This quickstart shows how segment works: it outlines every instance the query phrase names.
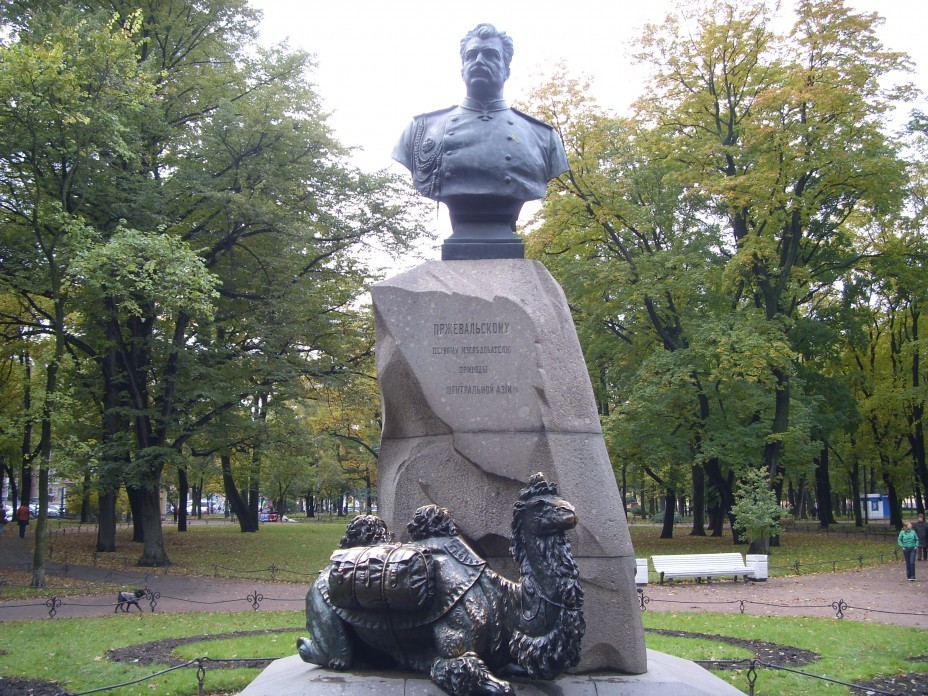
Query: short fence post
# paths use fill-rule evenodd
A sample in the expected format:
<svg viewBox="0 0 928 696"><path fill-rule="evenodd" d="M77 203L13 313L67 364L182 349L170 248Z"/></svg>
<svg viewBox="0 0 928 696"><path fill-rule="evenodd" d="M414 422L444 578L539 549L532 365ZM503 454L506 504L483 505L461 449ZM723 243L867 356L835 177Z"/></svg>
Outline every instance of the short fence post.
<svg viewBox="0 0 928 696"><path fill-rule="evenodd" d="M197 661L197 670L196 675L198 683L198 696L205 696L204 682L205 680L205 671L204 662L202 658L198 658Z"/></svg>

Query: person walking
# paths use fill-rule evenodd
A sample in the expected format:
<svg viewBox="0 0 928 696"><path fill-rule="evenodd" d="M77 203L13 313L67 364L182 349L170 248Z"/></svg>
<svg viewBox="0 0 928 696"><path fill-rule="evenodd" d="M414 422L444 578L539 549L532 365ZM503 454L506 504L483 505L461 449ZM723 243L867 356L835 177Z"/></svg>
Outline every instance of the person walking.
<svg viewBox="0 0 928 696"><path fill-rule="evenodd" d="M912 525L918 537L918 549L917 560L928 560L928 522L926 522L924 512L917 515L917 521Z"/></svg>
<svg viewBox="0 0 928 696"><path fill-rule="evenodd" d="M906 565L906 576L909 581L915 581L915 563L918 544L918 536L913 527L913 523L909 522L903 530L901 530L898 536L898 545L902 548Z"/></svg>
<svg viewBox="0 0 928 696"><path fill-rule="evenodd" d="M0 536L2 536L3 531L8 521L6 515L6 509L4 505L0 502Z"/></svg>
<svg viewBox="0 0 928 696"><path fill-rule="evenodd" d="M25 538L26 527L29 525L30 513L28 506L24 501L17 510L15 514L16 519L19 524L19 534L20 538Z"/></svg>

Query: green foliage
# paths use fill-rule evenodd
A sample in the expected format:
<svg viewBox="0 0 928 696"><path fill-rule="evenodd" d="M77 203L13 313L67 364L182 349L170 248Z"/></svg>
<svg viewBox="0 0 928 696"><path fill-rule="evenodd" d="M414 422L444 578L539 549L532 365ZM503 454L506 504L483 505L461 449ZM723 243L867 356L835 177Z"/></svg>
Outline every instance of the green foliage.
<svg viewBox="0 0 928 696"><path fill-rule="evenodd" d="M8 193L0 204L0 296L28 298L23 308L11 306L4 316L34 332L53 333L83 365L63 375L80 386L85 412L99 413L91 456L101 485L158 489L165 465L176 471L217 454L235 457L241 487L260 485L262 464L288 462L308 469L307 432L287 413L340 379L370 348L353 337L360 327L353 303L377 274L362 260L373 249L394 253L409 248L421 232L420 209L400 176L359 172L348 161L350 150L334 139L311 81L312 59L308 53L255 45L257 13L239 0L153 4L141 11L129 2L72 4L50 0L27 4L13 1L0 8L10 36L0 55L0 183ZM136 516L145 524L143 562L158 565L166 562L157 510ZM277 471L269 479L278 493L300 474Z"/></svg>
<svg viewBox="0 0 928 696"><path fill-rule="evenodd" d="M745 468L735 492L736 503L731 509L735 517L734 526L735 530L741 532L750 541L762 540L780 532L779 519L780 508L775 494L764 471L754 468Z"/></svg>
<svg viewBox="0 0 928 696"><path fill-rule="evenodd" d="M690 1L659 25L648 25L639 40L639 57L653 73L629 119L606 113L588 98L586 84L558 67L549 83L538 88L527 108L560 128L572 170L555 181L526 242L530 255L543 261L565 289L586 355L610 453L616 468L638 482L641 468L679 494L687 491L693 465L704 467L723 506L734 502L728 481L750 460L776 480L809 483L823 448L847 437L859 421L858 404L848 399L857 375L842 375L840 349L847 337L858 337L871 293L856 287L857 316L842 306L848 290L875 277L890 284L905 268L865 271L890 248L879 240L897 234L908 176L919 168L906 164L903 145L883 128L884 114L912 97L909 86L884 88L884 75L907 68L907 57L881 45L876 15L853 11L840 0L795 3L793 32L777 34L780 9L769 2ZM918 398L888 420L854 436L857 444L879 436L887 473L897 482L901 477L888 462L918 459L919 443L903 448L898 436L923 419ZM895 316L897 330L881 339L905 351L915 347L921 315L889 314L870 304L874 321L883 326ZM899 404L901 372L916 370L919 391L923 391L923 369L900 354L894 364L900 373L881 384ZM921 268L919 252L907 256L912 274Z"/></svg>
<svg viewBox="0 0 928 696"><path fill-rule="evenodd" d="M664 520L664 512L658 512L650 517L651 522L657 524L662 524ZM682 517L677 513L675 513L673 519L674 524L679 524L683 522Z"/></svg>
<svg viewBox="0 0 928 696"><path fill-rule="evenodd" d="M110 302L129 317L144 317L151 313L152 305L160 313L174 314L181 311L208 319L213 315L213 304L219 295L215 288L218 281L205 267L203 261L180 239L155 233L146 233L119 227L102 246L85 246L77 255L71 269L78 283L85 285L90 295L98 294Z"/></svg>

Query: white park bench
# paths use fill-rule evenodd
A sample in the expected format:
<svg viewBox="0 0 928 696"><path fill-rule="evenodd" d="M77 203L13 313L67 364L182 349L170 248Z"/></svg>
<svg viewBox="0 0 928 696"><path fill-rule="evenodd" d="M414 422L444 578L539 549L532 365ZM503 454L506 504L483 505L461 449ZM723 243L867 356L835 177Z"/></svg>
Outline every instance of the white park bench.
<svg viewBox="0 0 928 696"><path fill-rule="evenodd" d="M755 574L755 570L745 565L744 559L740 553L715 553L706 554L651 555L654 570L659 573L661 585L665 578L671 580L684 577L706 578L710 583L713 577L732 575L736 581L740 575L746 580Z"/></svg>

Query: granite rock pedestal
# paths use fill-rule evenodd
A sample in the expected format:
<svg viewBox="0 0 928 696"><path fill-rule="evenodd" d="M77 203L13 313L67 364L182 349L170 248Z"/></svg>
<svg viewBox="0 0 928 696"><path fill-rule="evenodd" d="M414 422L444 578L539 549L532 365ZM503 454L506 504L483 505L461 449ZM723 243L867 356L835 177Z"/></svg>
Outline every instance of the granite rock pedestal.
<svg viewBox="0 0 928 696"><path fill-rule="evenodd" d="M636 563L618 488L604 443L588 373L563 291L542 264L524 258L428 262L372 287L377 331L377 368L383 402L384 427L378 466L379 513L400 538L417 507L432 503L449 508L461 532L494 569L515 580L519 575L509 555L511 511L519 491L532 474L541 470L559 485L561 495L575 505L581 522L570 536L585 595L584 615L587 627L577 672L612 671L638 675L648 670L641 617L635 590Z"/></svg>
<svg viewBox="0 0 928 696"><path fill-rule="evenodd" d="M566 675L549 682L513 681L517 696L667 696L737 696L744 693L696 664L666 654L648 650L649 671L643 675L594 674L584 675ZM447 696L426 675L409 673L359 672L335 672L304 663L298 656L273 661L239 696Z"/></svg>

